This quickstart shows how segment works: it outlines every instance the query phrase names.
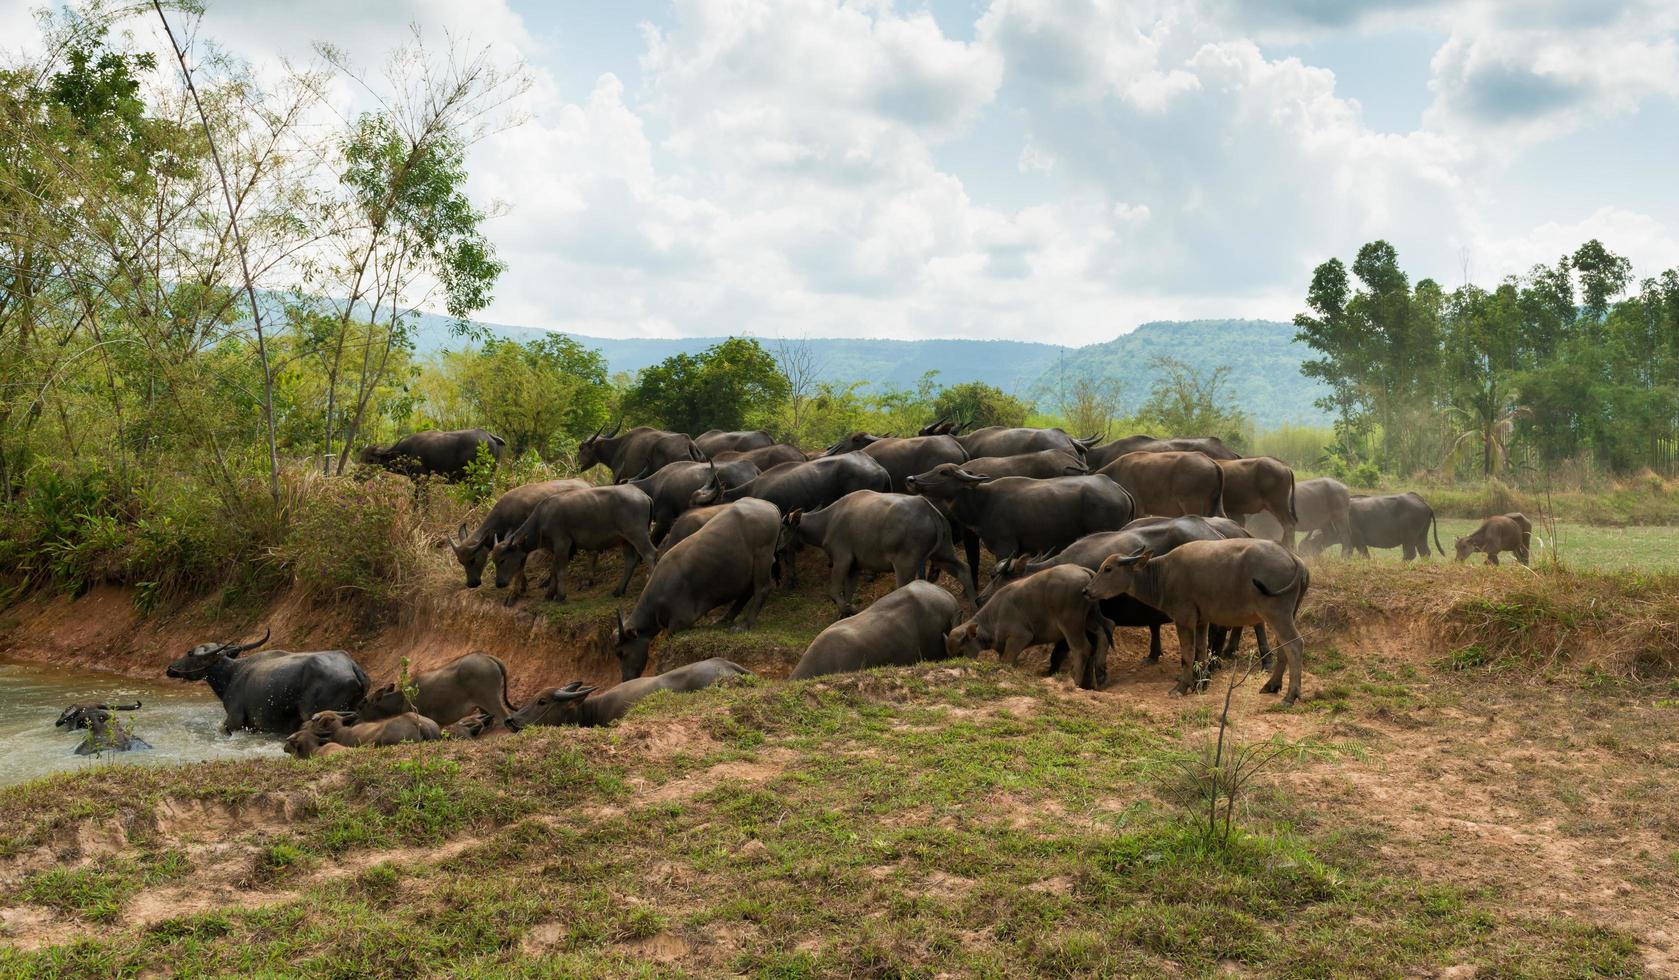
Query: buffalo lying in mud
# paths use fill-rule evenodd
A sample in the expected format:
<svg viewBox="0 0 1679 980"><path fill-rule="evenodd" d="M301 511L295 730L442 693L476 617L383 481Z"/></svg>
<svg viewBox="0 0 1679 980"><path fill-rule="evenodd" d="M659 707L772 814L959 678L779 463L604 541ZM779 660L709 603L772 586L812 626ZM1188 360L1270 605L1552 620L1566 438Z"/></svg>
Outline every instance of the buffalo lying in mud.
<svg viewBox="0 0 1679 980"><path fill-rule="evenodd" d="M1198 666L1208 659L1209 627L1264 626L1282 647L1262 692L1275 693L1281 689L1285 662L1289 673L1289 687L1281 702L1291 706L1299 697L1304 644L1295 620L1310 584L1310 574L1304 563L1289 550L1273 542L1249 539L1186 542L1158 559L1147 551L1127 556L1112 555L1103 562L1085 592L1092 601L1128 594L1165 613L1177 628L1182 668L1174 693L1184 694L1196 687Z"/></svg>
<svg viewBox="0 0 1679 980"><path fill-rule="evenodd" d="M674 547L657 563L627 620L621 614L608 642L620 662L623 681L639 677L645 668L653 639L661 632L678 632L692 627L703 615L723 604L733 603L721 622L730 624L744 611L744 628L751 628L770 591L774 558L785 548L787 531L775 505L765 500L745 499L734 502Z"/></svg>
<svg viewBox="0 0 1679 980"><path fill-rule="evenodd" d="M684 460L704 462L707 457L687 434L639 427L620 435L618 427L606 435L598 431L580 444L577 459L577 470L584 473L598 464L605 465L611 472L615 483L638 475L654 473L670 463Z"/></svg>
<svg viewBox="0 0 1679 980"><path fill-rule="evenodd" d="M143 706L141 700L130 704L90 703L77 703L65 708L55 722L55 727L61 727L73 731L91 727L91 721L99 713L107 713L121 711L137 711Z"/></svg>
<svg viewBox="0 0 1679 980"><path fill-rule="evenodd" d="M1478 529L1467 537L1458 537L1454 539L1456 561L1465 561L1470 554L1486 553L1488 564L1499 564L1499 552L1512 551L1519 563L1527 566L1530 562L1531 523L1523 514L1515 513L1486 518Z"/></svg>
<svg viewBox="0 0 1679 980"><path fill-rule="evenodd" d="M322 711L311 716L303 727L287 738L284 750L300 758L308 758L318 753L324 745L334 744L348 748L387 746L410 742L433 741L442 739L442 729L436 722L411 711L379 721L361 721L354 712L338 711Z"/></svg>
<svg viewBox="0 0 1679 980"><path fill-rule="evenodd" d="M911 581L883 597L855 615L830 625L812 641L789 677L796 680L829 674L942 659L947 655L945 640L962 615L956 598L944 589L927 581Z"/></svg>
<svg viewBox="0 0 1679 980"><path fill-rule="evenodd" d="M490 456L499 463L505 450L505 441L481 428L449 431L428 430L406 436L388 447L366 446L357 459L360 463L378 466L413 477L434 475L454 481L465 475L467 467L477 459L480 446L487 447Z"/></svg>
<svg viewBox="0 0 1679 980"><path fill-rule="evenodd" d="M131 732L117 716L116 712L138 710L142 703L137 701L131 705L115 704L77 704L65 709L55 724L73 731L85 729L87 733L74 751L76 755L97 755L109 752L122 752L151 749L151 745Z"/></svg>
<svg viewBox="0 0 1679 980"><path fill-rule="evenodd" d="M252 643L201 643L169 666L165 676L190 681L206 681L221 701L225 710L224 732L245 729L276 734L290 733L321 711L351 710L364 696L368 687L368 676L345 651L295 653L272 649L249 656L242 655L268 641L268 633Z"/></svg>
<svg viewBox="0 0 1679 980"><path fill-rule="evenodd" d="M930 500L915 496L858 489L825 508L808 513L795 510L784 519L797 541L817 546L826 551L832 566L829 593L842 617L855 613L853 602L861 572L893 571L898 589L921 577L930 564L956 578L971 603L976 599L970 570L955 554L949 520Z"/></svg>
<svg viewBox="0 0 1679 980"><path fill-rule="evenodd" d="M598 695L590 696L597 689L578 682L542 692L507 720L507 727L515 731L532 726L603 726L621 718L640 700L659 691L685 693L700 690L723 681L751 675L750 671L724 658L713 658L679 667L658 675L627 680Z"/></svg>
<svg viewBox="0 0 1679 980"><path fill-rule="evenodd" d="M381 720L414 711L446 727L479 711L487 713L496 724L516 710L507 697L507 669L500 659L483 652L470 652L441 667L421 673L412 679L413 699L395 683L387 683L369 692L355 708L359 720L368 722Z"/></svg>
<svg viewBox="0 0 1679 980"><path fill-rule="evenodd" d="M554 494L571 490L588 488L590 484L578 479L563 479L523 485L508 491L499 498L476 530L468 533L463 522L455 535L450 535L446 540L457 560L465 570L467 588L477 588L481 583L482 573L496 539L512 533L524 524L538 503ZM522 593L525 587L522 577L515 583L515 590Z"/></svg>
<svg viewBox="0 0 1679 980"><path fill-rule="evenodd" d="M995 649L1003 661L1013 667L1026 647L1048 643L1065 644L1072 657L1070 676L1080 687L1095 688L1106 674L1105 661L1111 642L1112 625L1101 615L1095 597L1086 594L1094 573L1077 565L1063 563L1011 582L999 589L973 618L957 626L946 639L949 655L977 656L982 650Z"/></svg>
<svg viewBox="0 0 1679 980"><path fill-rule="evenodd" d="M579 550L597 552L617 545L622 548L624 569L613 595L622 597L636 568L644 561L651 567L658 560L648 535L652 503L646 494L632 486L622 485L570 491L541 500L521 527L495 544L490 557L496 566L496 586L504 588L521 576L530 552L546 548L553 556L553 567L545 597L551 601L565 600L565 578L573 555ZM512 606L522 593L511 589L504 602Z"/></svg>

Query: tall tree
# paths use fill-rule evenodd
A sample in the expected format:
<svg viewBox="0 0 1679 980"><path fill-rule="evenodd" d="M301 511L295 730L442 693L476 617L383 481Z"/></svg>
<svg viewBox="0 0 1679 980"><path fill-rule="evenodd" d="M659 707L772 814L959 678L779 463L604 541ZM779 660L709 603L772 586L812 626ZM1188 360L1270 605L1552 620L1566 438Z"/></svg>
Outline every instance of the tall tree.
<svg viewBox="0 0 1679 980"><path fill-rule="evenodd" d="M711 428L732 430L769 421L782 408L790 389L773 356L754 339L734 337L720 342L697 355L677 354L642 371L624 397L623 411L627 421L653 424L695 434Z"/></svg>

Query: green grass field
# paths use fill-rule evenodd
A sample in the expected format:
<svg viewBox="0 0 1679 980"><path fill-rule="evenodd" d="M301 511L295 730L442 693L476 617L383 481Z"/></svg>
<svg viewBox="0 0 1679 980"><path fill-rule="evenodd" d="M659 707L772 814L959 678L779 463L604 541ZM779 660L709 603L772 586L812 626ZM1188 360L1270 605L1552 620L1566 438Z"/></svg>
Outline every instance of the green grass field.
<svg viewBox="0 0 1679 980"><path fill-rule="evenodd" d="M1679 572L1679 526L1639 526L1617 527L1558 522L1554 546L1547 528L1536 526L1534 534L1534 562L1548 561L1552 547L1566 566L1579 571L1598 572ZM1453 553L1453 537L1470 535L1479 525L1480 521L1457 518L1439 518L1438 524L1439 537L1449 556ZM1371 551L1373 559L1400 562L1402 554L1398 548ZM1485 562L1484 557L1470 556L1471 563ZM1513 563L1513 558L1506 554L1500 560ZM1332 549L1331 556L1338 554L1338 549Z"/></svg>

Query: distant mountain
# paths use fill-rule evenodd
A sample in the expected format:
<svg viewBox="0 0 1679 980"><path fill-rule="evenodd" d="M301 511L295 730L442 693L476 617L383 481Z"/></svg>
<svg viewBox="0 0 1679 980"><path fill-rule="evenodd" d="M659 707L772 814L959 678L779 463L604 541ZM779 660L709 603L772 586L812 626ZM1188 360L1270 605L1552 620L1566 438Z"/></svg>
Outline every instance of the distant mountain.
<svg viewBox="0 0 1679 980"><path fill-rule="evenodd" d="M827 380L864 381L875 387L912 387L927 371L938 371L942 384L979 380L1049 408L1063 376L1092 367L1123 382L1129 407L1142 402L1159 372L1151 362L1165 354L1208 368L1229 367L1228 392L1262 429L1287 424L1327 424L1328 416L1311 403L1325 392L1321 383L1301 377L1298 366L1310 351L1293 340L1294 326L1276 321L1244 320L1151 322L1110 341L1077 348L1018 341L958 340L811 339L807 342ZM614 339L572 334L581 344L602 351L612 372L635 372L679 353L697 353L725 338ZM446 317L423 315L415 340L421 353L462 347L466 342L452 334ZM496 336L522 341L550 333L545 329L484 323L480 325Z"/></svg>

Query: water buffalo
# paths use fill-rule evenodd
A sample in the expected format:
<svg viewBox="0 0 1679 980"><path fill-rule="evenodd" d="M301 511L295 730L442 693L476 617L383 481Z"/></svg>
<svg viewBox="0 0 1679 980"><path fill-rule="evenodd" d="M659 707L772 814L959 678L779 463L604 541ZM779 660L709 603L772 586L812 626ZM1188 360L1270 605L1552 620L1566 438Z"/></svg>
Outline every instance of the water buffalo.
<svg viewBox="0 0 1679 980"><path fill-rule="evenodd" d="M1376 496L1351 496L1349 504L1350 545L1362 556L1369 557L1369 548L1402 548L1404 560L1430 556L1429 537L1432 528L1435 548L1443 557L1445 552L1439 541L1434 511L1423 498L1412 491L1399 494ZM1344 546L1348 543L1328 528L1319 528L1301 546L1310 553L1314 547L1319 550L1338 541Z"/></svg>
<svg viewBox="0 0 1679 980"><path fill-rule="evenodd" d="M1174 451L1197 452L1217 460L1232 460L1241 458L1240 454L1232 450L1217 437L1173 438L1161 439L1148 435L1134 435L1089 449L1089 462L1092 467L1099 469L1132 452L1161 452Z"/></svg>
<svg viewBox="0 0 1679 980"><path fill-rule="evenodd" d="M324 740L313 732L305 728L297 731L288 736L283 744L283 750L288 754L300 759L323 757L350 751L349 747L338 743Z"/></svg>
<svg viewBox="0 0 1679 980"><path fill-rule="evenodd" d="M806 453L794 446L779 443L752 450L723 452L712 457L713 461L719 464L727 462L743 461L751 463L761 472L786 462L803 462L810 458Z"/></svg>
<svg viewBox="0 0 1679 980"><path fill-rule="evenodd" d="M1297 518L1294 473L1285 463L1272 457L1254 457L1218 461L1224 476L1223 506L1226 515L1239 521L1251 514L1267 512L1282 526L1282 542L1288 549L1293 549Z"/></svg>
<svg viewBox="0 0 1679 980"><path fill-rule="evenodd" d="M947 656L946 637L962 617L958 601L950 592L927 581L910 581L879 599L861 612L830 625L814 639L789 676L792 680L892 665L906 665Z"/></svg>
<svg viewBox="0 0 1679 980"><path fill-rule="evenodd" d="M585 727L604 726L623 717L640 700L659 691L686 693L704 689L722 681L752 675L750 671L727 659L712 658L675 668L658 675L627 680L604 692L591 697L596 688L583 686L581 681L542 692L507 720L507 727L515 731L528 727L573 725Z"/></svg>
<svg viewBox="0 0 1679 980"><path fill-rule="evenodd" d="M1333 539L1341 542L1343 558L1351 553L1350 494L1345 484L1331 478L1316 478L1299 482L1295 488L1296 532L1309 533L1322 529Z"/></svg>
<svg viewBox="0 0 1679 980"><path fill-rule="evenodd" d="M483 652L470 652L441 667L421 673L413 678L414 701L395 683L387 683L369 692L354 710L361 721L376 721L412 711L447 726L480 710L489 713L493 721L499 723L515 709L507 699L507 670L502 660Z"/></svg>
<svg viewBox="0 0 1679 980"><path fill-rule="evenodd" d="M692 627L707 612L725 603L733 603L721 622L731 624L740 613L745 612L744 628L751 628L770 590L775 556L784 548L786 532L776 505L764 500L748 499L733 503L671 549L655 567L627 620L620 614L608 643L620 661L622 679L626 681L639 677L647 664L651 642L659 632L675 633Z"/></svg>
<svg viewBox="0 0 1679 980"><path fill-rule="evenodd" d="M1471 553L1486 553L1488 564L1499 564L1499 552L1512 551L1520 564L1528 565L1530 561L1530 545L1531 525L1523 515L1513 513L1486 518L1477 530L1467 537L1458 537L1454 539L1456 561L1465 561Z"/></svg>
<svg viewBox="0 0 1679 980"><path fill-rule="evenodd" d="M298 653L270 649L248 657L241 655L267 641L268 633L252 643L202 643L167 667L166 676L191 682L206 681L225 707L224 732L246 729L275 734L288 734L319 712L351 709L365 696L369 677L344 650Z"/></svg>
<svg viewBox="0 0 1679 980"><path fill-rule="evenodd" d="M497 723L495 716L480 708L472 713L442 728L445 738L470 740L479 738L489 731L494 729Z"/></svg>
<svg viewBox="0 0 1679 980"><path fill-rule="evenodd" d="M694 438L694 442L705 456L713 458L722 452L743 452L765 448L775 444L775 440L769 433L759 430L728 432L712 429Z"/></svg>
<svg viewBox="0 0 1679 980"><path fill-rule="evenodd" d="M825 452L825 456L836 456L849 453L862 452L878 461L890 475L892 491L903 493L908 477L928 470L942 463L961 463L969 457L956 439L947 435L933 435L904 438L875 436L861 432L856 432L830 446Z"/></svg>
<svg viewBox="0 0 1679 980"><path fill-rule="evenodd" d="M1299 697L1304 643L1296 624L1297 613L1309 587L1310 575L1306 565L1289 550L1274 542L1252 539L1189 541L1157 559L1149 552L1105 558L1085 593L1092 601L1128 594L1170 616L1177 630L1182 668L1174 693L1185 694L1195 687L1197 665L1208 659L1209 627L1265 626L1281 645L1283 654L1274 657L1270 678L1261 690L1267 694L1280 691L1285 661L1289 672L1289 687L1281 702L1291 706Z"/></svg>
<svg viewBox="0 0 1679 980"><path fill-rule="evenodd" d="M108 752L122 752L151 749L151 745L133 734L110 709L100 706L86 706L86 710L78 716L78 723L71 728L87 728L87 734L74 750L75 755L96 755ZM133 710L125 706L114 706L119 710ZM137 710L139 702L131 707Z"/></svg>
<svg viewBox="0 0 1679 980"><path fill-rule="evenodd" d="M376 721L363 721L352 711L321 711L311 716L302 729L323 743L335 743L349 748L387 746L411 742L434 741L442 738L442 728L433 720L414 712L408 712Z"/></svg>
<svg viewBox="0 0 1679 980"><path fill-rule="evenodd" d="M1197 515L1201 516L1224 517L1224 473L1218 462L1198 452L1131 452L1097 470L1130 493L1140 514L1168 517Z"/></svg>
<svg viewBox="0 0 1679 980"><path fill-rule="evenodd" d="M523 485L508 491L498 499L477 529L468 534L464 522L455 534L445 540L465 571L467 588L477 588L481 583L482 574L495 540L516 530L526 521L539 502L556 493L590 487L586 482L578 479L562 479ZM523 592L525 584L521 579L516 586L517 591Z"/></svg>
<svg viewBox="0 0 1679 980"><path fill-rule="evenodd" d="M1052 449L1010 456L978 457L961 463L962 470L990 478L1023 477L1037 479L1049 479L1062 476L1084 475L1091 472L1085 460L1077 454L1064 449Z"/></svg>
<svg viewBox="0 0 1679 980"><path fill-rule="evenodd" d="M929 564L956 577L970 602L976 599L970 570L954 552L949 519L931 501L921 497L859 489L827 507L808 513L795 510L785 518L797 541L823 548L832 564L829 592L842 617L851 615L860 571L893 571L899 589L921 576Z"/></svg>
<svg viewBox="0 0 1679 980"><path fill-rule="evenodd" d="M139 710L142 706L141 700L130 704L88 703L78 703L65 708L55 722L55 727L62 727L73 731L91 727L91 719L99 713Z"/></svg>
<svg viewBox="0 0 1679 980"><path fill-rule="evenodd" d="M718 514L732 505L728 504L717 504L691 509L685 512L674 522L670 532L657 547L657 554L660 560L678 543L691 535L702 527Z"/></svg>
<svg viewBox="0 0 1679 980"><path fill-rule="evenodd" d="M890 477L881 464L865 453L847 453L841 455L822 457L805 462L781 464L736 487L724 489L714 480L695 492L690 501L696 507L721 502L727 503L749 498L762 499L774 504L784 515L796 509L808 512L829 505L847 494L860 489L890 491Z"/></svg>
<svg viewBox="0 0 1679 980"><path fill-rule="evenodd" d="M620 435L618 427L606 435L598 431L580 444L577 457L577 470L584 473L598 464L608 466L615 483L637 475L654 473L671 462L686 460L703 462L707 458L688 434L638 427Z"/></svg>
<svg viewBox="0 0 1679 980"><path fill-rule="evenodd" d="M985 649L996 649L1004 662L1015 666L1022 651L1029 646L1049 643L1064 644L1072 655L1071 676L1080 687L1093 688L1103 678L1112 625L1102 616L1094 597L1086 596L1093 572L1077 565L1065 564L1048 568L1004 585L971 619L953 628L946 641L949 654L976 656Z"/></svg>
<svg viewBox="0 0 1679 980"><path fill-rule="evenodd" d="M1149 551L1158 557L1189 541L1248 538L1248 531L1229 519L1191 516L1178 518L1149 517L1136 519L1118 531L1102 532L1084 536L1050 557L1032 560L1017 558L1000 562L990 583L980 597L981 604L988 602L996 591L1008 583L1050 567L1069 564L1095 571L1108 557ZM1158 662L1162 653L1160 627L1172 622L1163 612L1129 595L1119 595L1101 600L1101 613L1118 627L1147 627L1150 631L1149 663ZM1226 646L1224 627L1214 627L1211 645L1214 650L1233 652L1239 640L1239 628L1230 633ZM1256 636L1263 659L1268 653L1262 627L1256 627ZM1051 659L1052 669L1058 666L1066 651L1058 646Z"/></svg>
<svg viewBox="0 0 1679 980"><path fill-rule="evenodd" d="M1058 550L1090 532L1122 529L1135 516L1133 502L1125 490L1104 476L1076 476L1039 480L1022 477L987 478L969 473L956 464L944 464L907 480L910 491L949 503L950 514L964 527L969 566L977 569L980 542L999 558Z"/></svg>
<svg viewBox="0 0 1679 980"><path fill-rule="evenodd" d="M493 459L500 462L505 449L505 440L480 428L449 431L428 430L405 436L387 448L371 445L364 448L357 459L360 463L377 466L412 477L436 475L453 481L464 476L467 466L476 460L479 447L486 446Z"/></svg>
<svg viewBox="0 0 1679 980"><path fill-rule="evenodd" d="M1076 439L1060 429L1018 428L987 426L956 438L969 458L1011 456L1051 449L1059 449L1083 456L1089 447L1089 442Z"/></svg>
<svg viewBox="0 0 1679 980"><path fill-rule="evenodd" d="M733 460L720 463L713 461L702 462L682 461L668 464L651 475L628 481L629 485L642 490L652 501L652 542L656 545L662 541L678 517L691 506L693 493L715 479L726 489L744 484L759 475L759 468L748 460Z"/></svg>
<svg viewBox="0 0 1679 980"><path fill-rule="evenodd" d="M636 568L642 561L653 567L658 559L648 535L652 503L646 494L632 486L618 485L571 491L550 497L540 502L523 525L510 535L497 541L490 556L496 567L496 586L504 588L522 572L530 552L545 548L553 554L553 567L545 597L552 601L565 601L565 577L571 559L577 550L599 551L615 546L622 547L624 571L612 595L622 596ZM504 604L512 606L523 592L510 589Z"/></svg>

